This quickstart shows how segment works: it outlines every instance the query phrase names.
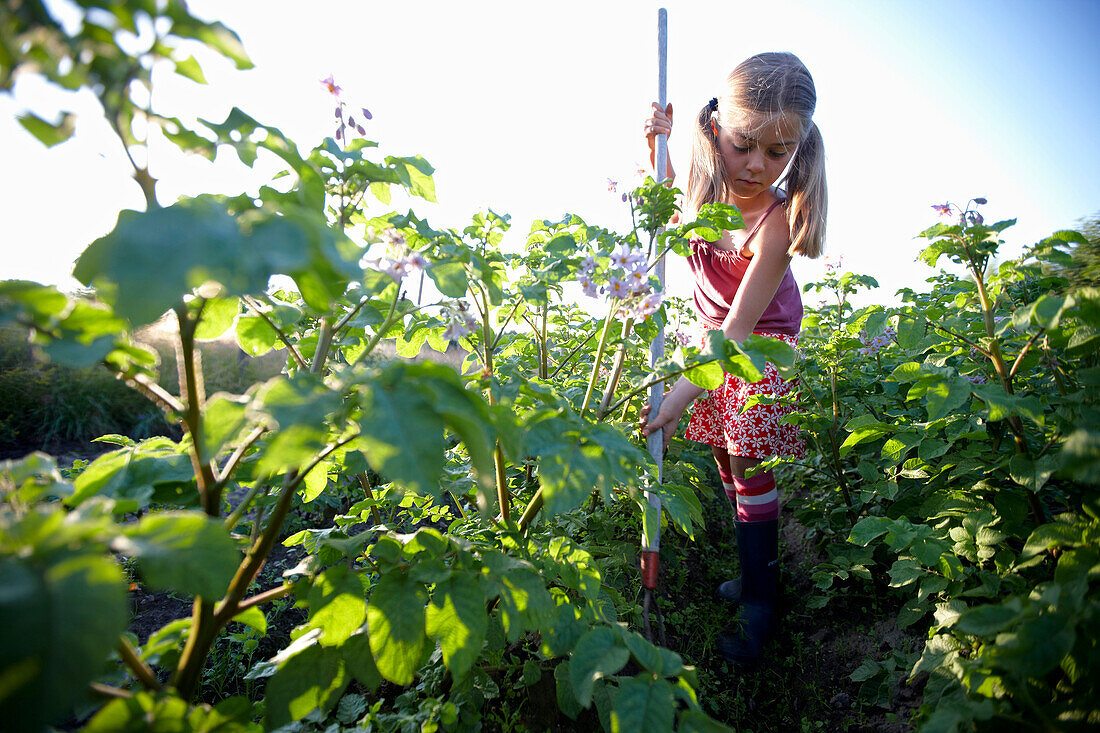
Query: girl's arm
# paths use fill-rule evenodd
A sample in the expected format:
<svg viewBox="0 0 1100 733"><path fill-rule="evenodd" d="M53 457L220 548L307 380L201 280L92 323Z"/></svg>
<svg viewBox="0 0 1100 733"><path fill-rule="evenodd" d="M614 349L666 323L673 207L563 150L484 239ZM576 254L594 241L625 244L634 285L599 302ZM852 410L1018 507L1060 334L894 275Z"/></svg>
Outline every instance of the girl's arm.
<svg viewBox="0 0 1100 733"><path fill-rule="evenodd" d="M756 251L735 297L722 329L728 339L742 341L749 336L773 298L790 263L789 246L789 227L784 215L768 218L757 234L754 242ZM659 429L664 430L664 444L667 449L685 409L705 391L682 376L664 397L658 415L650 422L648 405L644 406L640 414L640 429L645 436Z"/></svg>
<svg viewBox="0 0 1100 733"><path fill-rule="evenodd" d="M766 220L758 232L753 243L755 252L733 301L722 328L727 338L740 342L749 336L773 298L791 262L789 225L784 215L772 215Z"/></svg>

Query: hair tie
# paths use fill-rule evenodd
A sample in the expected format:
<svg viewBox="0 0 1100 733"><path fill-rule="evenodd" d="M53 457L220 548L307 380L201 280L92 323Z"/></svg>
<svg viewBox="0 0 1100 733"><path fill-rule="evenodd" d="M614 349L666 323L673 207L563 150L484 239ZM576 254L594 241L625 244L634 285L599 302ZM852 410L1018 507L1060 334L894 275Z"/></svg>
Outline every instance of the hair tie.
<svg viewBox="0 0 1100 733"><path fill-rule="evenodd" d="M708 104L708 108L712 113L718 110L718 100L716 96L710 100Z"/></svg>

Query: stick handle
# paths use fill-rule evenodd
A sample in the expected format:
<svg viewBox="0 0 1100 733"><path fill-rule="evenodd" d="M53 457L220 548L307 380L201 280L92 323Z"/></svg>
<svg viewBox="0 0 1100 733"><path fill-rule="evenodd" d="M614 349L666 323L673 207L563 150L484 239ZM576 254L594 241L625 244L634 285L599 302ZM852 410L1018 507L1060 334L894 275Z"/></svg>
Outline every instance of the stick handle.
<svg viewBox="0 0 1100 733"><path fill-rule="evenodd" d="M653 554L652 583L656 582L656 553L659 548L661 505L660 496L648 490L645 494L648 503L655 511L656 521L643 521L642 549ZM667 103L667 10L661 7L658 11L658 100L663 110ZM659 430L648 436L647 447L658 468L658 482L663 482L663 430ZM658 181L667 178L667 137L661 133L656 140L656 169ZM662 329L650 344L650 368L654 368L664 358L664 334ZM664 386L662 382L651 386L649 396L650 414L656 416L659 412L663 398ZM659 287L663 292L665 281L665 263L663 255L654 269L660 283Z"/></svg>

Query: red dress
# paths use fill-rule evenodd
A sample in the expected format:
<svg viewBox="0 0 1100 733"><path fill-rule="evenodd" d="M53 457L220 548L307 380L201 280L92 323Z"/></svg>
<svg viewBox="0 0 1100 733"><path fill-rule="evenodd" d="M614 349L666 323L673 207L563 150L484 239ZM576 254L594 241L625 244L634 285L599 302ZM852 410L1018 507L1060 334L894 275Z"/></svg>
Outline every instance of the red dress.
<svg viewBox="0 0 1100 733"><path fill-rule="evenodd" d="M768 364L762 380L750 384L731 374L725 374L725 382L717 389L705 392L696 402L685 434L688 439L725 449L731 455L760 458L772 456L803 457L806 447L798 427L781 422L783 418L798 409L789 399L773 404L757 404L746 410L745 405L749 397L756 394L781 397L792 393L793 384L781 377L773 365ZM769 208L750 232L744 243L735 251L719 249L699 238L693 238L689 264L695 277L695 304L702 323L706 329L720 329L751 261L743 252L772 211L785 201L781 199ZM803 310L799 290L792 273L788 267L774 297L752 331L796 346Z"/></svg>

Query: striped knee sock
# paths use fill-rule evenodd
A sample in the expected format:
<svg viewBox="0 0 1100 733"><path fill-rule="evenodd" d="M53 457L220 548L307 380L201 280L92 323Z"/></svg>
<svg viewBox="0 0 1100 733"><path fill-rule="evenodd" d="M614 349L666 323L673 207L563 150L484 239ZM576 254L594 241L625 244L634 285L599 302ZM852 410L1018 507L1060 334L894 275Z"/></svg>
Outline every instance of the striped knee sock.
<svg viewBox="0 0 1100 733"><path fill-rule="evenodd" d="M737 505L737 521L752 522L778 519L779 510L778 495L773 472L758 472L751 478L733 478L732 483L733 492L727 486L726 493Z"/></svg>

